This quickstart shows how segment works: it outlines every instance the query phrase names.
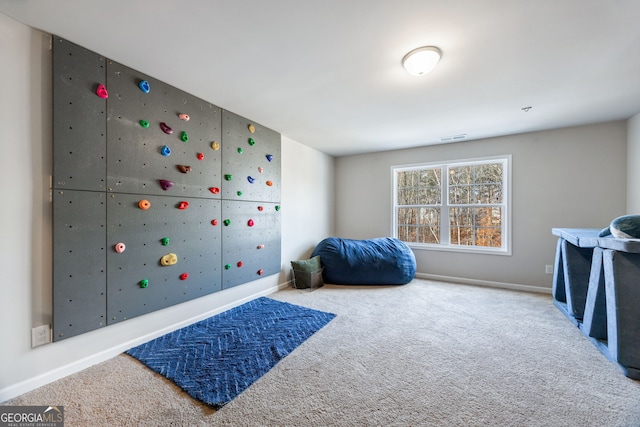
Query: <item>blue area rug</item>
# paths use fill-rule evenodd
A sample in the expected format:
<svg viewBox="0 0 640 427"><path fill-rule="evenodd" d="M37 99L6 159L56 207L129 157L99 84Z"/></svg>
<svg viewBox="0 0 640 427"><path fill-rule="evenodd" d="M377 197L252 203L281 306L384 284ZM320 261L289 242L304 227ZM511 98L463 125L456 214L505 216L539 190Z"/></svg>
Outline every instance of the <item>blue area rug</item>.
<svg viewBox="0 0 640 427"><path fill-rule="evenodd" d="M257 380L297 347L334 318L336 315L262 297L163 336L131 349L125 352L175 383L191 396L215 408L219 408L229 402Z"/></svg>

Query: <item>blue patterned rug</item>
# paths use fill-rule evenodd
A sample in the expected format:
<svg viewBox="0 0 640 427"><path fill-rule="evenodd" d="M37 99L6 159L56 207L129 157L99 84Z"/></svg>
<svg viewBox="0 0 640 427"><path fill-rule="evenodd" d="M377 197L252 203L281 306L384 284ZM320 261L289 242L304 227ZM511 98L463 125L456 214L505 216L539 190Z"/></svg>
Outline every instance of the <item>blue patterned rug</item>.
<svg viewBox="0 0 640 427"><path fill-rule="evenodd" d="M262 297L217 315L175 331L131 349L125 352L175 383L191 396L217 409L228 403L257 380L297 347L334 318L336 315Z"/></svg>

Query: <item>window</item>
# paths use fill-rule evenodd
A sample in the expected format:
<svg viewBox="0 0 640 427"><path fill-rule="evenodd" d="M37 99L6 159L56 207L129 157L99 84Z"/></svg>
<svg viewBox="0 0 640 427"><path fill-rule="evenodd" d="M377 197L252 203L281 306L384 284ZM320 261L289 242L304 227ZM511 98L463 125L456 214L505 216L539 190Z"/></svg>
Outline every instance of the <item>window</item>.
<svg viewBox="0 0 640 427"><path fill-rule="evenodd" d="M415 248L484 252L503 254L510 254L510 227L509 182L511 156L477 159L451 162L392 167L393 183L393 230L394 236Z"/></svg>

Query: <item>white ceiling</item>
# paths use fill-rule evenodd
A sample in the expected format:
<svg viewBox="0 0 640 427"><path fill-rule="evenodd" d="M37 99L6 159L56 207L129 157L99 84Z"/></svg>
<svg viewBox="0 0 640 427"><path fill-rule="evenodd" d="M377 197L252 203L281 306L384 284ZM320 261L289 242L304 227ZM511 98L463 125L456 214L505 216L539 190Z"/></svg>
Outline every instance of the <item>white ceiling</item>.
<svg viewBox="0 0 640 427"><path fill-rule="evenodd" d="M627 118L640 112L640 0L177 0L123 0L101 1L79 0L0 0L0 12L31 26L62 37L271 128L296 141L336 156L441 143L441 138L462 134L474 139ZM433 73L419 78L408 75L401 66L401 59L408 51L423 45L436 45L443 51L443 58Z"/></svg>

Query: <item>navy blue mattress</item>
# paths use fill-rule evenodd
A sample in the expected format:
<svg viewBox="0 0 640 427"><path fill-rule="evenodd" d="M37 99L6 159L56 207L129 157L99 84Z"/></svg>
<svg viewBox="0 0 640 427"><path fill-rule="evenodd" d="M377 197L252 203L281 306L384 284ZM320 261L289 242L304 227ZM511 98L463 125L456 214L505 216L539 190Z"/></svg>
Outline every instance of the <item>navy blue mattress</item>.
<svg viewBox="0 0 640 427"><path fill-rule="evenodd" d="M356 240L331 237L323 240L317 245L311 256L319 255L323 268L324 266L323 277L325 283L359 285L406 284L414 278L416 270L416 263L414 254L406 244L398 239L387 237L364 240Z"/></svg>

